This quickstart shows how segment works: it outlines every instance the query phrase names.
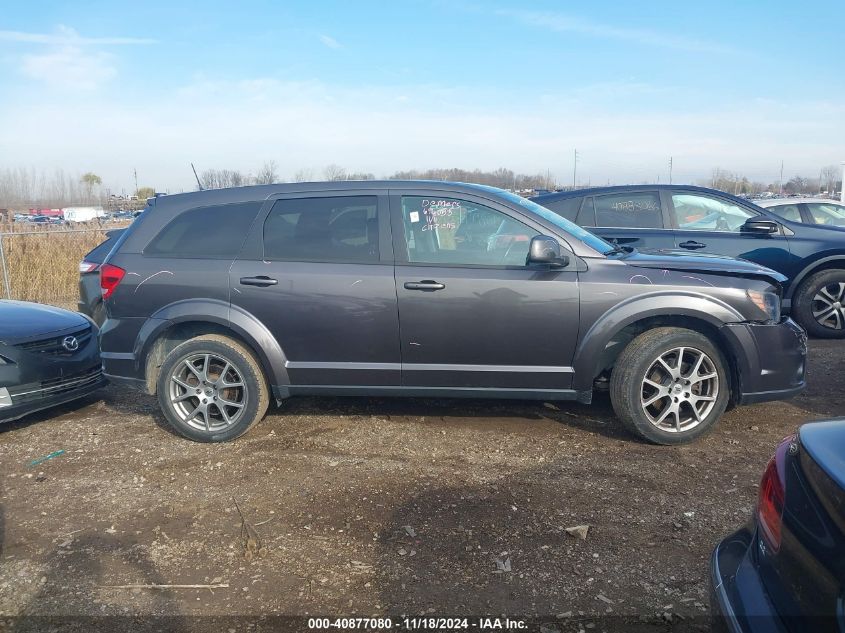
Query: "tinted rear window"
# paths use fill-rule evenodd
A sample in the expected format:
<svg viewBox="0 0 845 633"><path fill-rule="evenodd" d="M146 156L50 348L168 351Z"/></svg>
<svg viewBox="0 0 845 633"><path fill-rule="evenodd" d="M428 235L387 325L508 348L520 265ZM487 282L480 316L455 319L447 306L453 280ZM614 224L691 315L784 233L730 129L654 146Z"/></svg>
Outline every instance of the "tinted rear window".
<svg viewBox="0 0 845 633"><path fill-rule="evenodd" d="M664 228L659 196L658 192L631 192L598 196L594 198L596 221L596 227L633 228Z"/></svg>
<svg viewBox="0 0 845 633"><path fill-rule="evenodd" d="M233 259L239 252L247 233L261 206L261 201L234 204L200 207L183 212L162 229L144 250L144 255L163 256L177 258L204 259Z"/></svg>
<svg viewBox="0 0 845 633"><path fill-rule="evenodd" d="M114 230L107 233L108 238L85 255L84 260L93 263L101 264L112 248L123 231L122 229L118 230Z"/></svg>
<svg viewBox="0 0 845 633"><path fill-rule="evenodd" d="M371 263L379 261L377 201L376 196L331 196L280 200L275 203L264 224L264 257L268 260L291 261Z"/></svg>

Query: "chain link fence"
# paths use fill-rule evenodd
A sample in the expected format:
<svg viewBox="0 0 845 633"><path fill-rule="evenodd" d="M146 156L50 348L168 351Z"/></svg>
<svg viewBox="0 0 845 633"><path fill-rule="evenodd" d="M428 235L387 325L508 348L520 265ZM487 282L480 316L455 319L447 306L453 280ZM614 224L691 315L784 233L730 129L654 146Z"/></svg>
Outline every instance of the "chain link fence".
<svg viewBox="0 0 845 633"><path fill-rule="evenodd" d="M46 227L42 228L22 227L18 230L0 231L0 287L2 298L38 302L76 310L79 293L79 264L88 252L106 239L107 232L120 226L74 229L63 227Z"/></svg>

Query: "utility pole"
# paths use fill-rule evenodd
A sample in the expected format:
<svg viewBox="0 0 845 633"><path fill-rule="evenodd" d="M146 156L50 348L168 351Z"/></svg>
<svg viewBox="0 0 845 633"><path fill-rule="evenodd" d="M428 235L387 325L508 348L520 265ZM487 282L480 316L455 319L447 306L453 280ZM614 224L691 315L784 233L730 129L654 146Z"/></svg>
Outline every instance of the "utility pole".
<svg viewBox="0 0 845 633"><path fill-rule="evenodd" d="M669 184L672 184L673 161L673 157L670 156L669 159L669 181L668 179Z"/></svg>
<svg viewBox="0 0 845 633"><path fill-rule="evenodd" d="M135 186L135 192L137 196L138 188L137 169L133 167Z"/></svg>
<svg viewBox="0 0 845 633"><path fill-rule="evenodd" d="M779 187L779 192L782 196L783 192L783 179L784 161L782 160L780 172Z"/></svg>
<svg viewBox="0 0 845 633"><path fill-rule="evenodd" d="M574 151L573 175L573 191L576 187L577 164L578 158L578 152L576 148Z"/></svg>

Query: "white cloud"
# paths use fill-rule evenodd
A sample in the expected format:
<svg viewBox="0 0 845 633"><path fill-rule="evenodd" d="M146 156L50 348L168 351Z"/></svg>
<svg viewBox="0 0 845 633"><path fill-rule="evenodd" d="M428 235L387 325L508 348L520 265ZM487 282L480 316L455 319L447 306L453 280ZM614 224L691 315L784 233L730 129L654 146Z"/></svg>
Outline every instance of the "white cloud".
<svg viewBox="0 0 845 633"><path fill-rule="evenodd" d="M38 33L4 30L0 30L0 41L58 46L114 45L133 45L154 44L155 40L147 38L119 37L81 37L74 29L60 24L54 33Z"/></svg>
<svg viewBox="0 0 845 633"><path fill-rule="evenodd" d="M319 37L320 41L327 47L333 49L339 49L343 46L335 39L325 34L321 34Z"/></svg>
<svg viewBox="0 0 845 633"><path fill-rule="evenodd" d="M115 76L117 72L113 62L113 56L104 52L87 52L76 46L64 46L45 53L24 55L21 59L21 71L25 76L57 87L87 90L95 89Z"/></svg>
<svg viewBox="0 0 845 633"><path fill-rule="evenodd" d="M575 98L565 91L505 103L493 87L489 92L431 85L363 86L351 89L318 82L286 82L271 78L231 81L203 78L179 90L162 90L159 98L136 104L117 95L78 96L66 102L0 102L0 120L16 122L0 128L0 166L60 167L72 173L92 169L113 189L132 188L132 168L137 167L142 183L173 192L194 187L190 161L203 168L257 169L264 160L276 160L282 176L290 176L305 166L319 171L330 162L383 177L401 169L451 166L488 169L504 166L529 174L549 170L564 183L571 182L573 147L579 150L578 180L595 184L652 181L666 175L669 155L674 157L675 181L706 179L715 166L765 180L775 180L783 158L787 173L817 174L819 167L840 161L842 147L836 140L845 137L845 106L833 100L814 102L747 101L740 107L719 106L690 94L689 102L700 107L652 106L637 114L619 101L592 98L615 88L609 84L584 87Z"/></svg>
<svg viewBox="0 0 845 633"><path fill-rule="evenodd" d="M611 39L632 42L642 45L666 48L682 51L705 53L725 53L736 52L733 48L722 43L645 29L636 29L620 27L609 24L595 22L578 17L556 12L548 12L501 9L495 12L502 16L512 18L524 24L562 33L576 33L606 39Z"/></svg>
<svg viewBox="0 0 845 633"><path fill-rule="evenodd" d="M100 49L104 46L150 44L156 41L144 38L112 37L83 37L74 29L60 24L52 34L1 30L0 35L0 42L5 41L39 46L40 51L23 54L18 58L20 72L26 77L64 90L75 89L86 91L97 88L117 75L116 56Z"/></svg>

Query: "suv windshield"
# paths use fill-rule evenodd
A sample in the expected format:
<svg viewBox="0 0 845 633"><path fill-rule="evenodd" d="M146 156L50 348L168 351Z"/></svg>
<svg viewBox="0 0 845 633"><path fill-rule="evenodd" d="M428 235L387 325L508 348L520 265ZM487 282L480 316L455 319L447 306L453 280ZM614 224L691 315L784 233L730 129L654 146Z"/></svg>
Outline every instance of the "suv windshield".
<svg viewBox="0 0 845 633"><path fill-rule="evenodd" d="M508 191L490 187L488 188L510 201L529 210L555 225L593 249L598 253L604 253L614 249L613 245L554 212L530 200Z"/></svg>

